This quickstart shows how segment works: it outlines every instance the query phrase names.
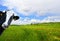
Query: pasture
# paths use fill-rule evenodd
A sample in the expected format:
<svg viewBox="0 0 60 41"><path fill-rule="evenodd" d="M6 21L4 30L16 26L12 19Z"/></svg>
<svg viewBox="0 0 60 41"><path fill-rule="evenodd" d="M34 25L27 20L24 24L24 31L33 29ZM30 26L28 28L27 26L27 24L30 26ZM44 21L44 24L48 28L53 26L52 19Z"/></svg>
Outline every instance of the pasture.
<svg viewBox="0 0 60 41"><path fill-rule="evenodd" d="M37 24L23 25L14 25L8 26L10 27L6 29L0 37L0 41L60 41L60 23L59 22L57 23L47 23Z"/></svg>

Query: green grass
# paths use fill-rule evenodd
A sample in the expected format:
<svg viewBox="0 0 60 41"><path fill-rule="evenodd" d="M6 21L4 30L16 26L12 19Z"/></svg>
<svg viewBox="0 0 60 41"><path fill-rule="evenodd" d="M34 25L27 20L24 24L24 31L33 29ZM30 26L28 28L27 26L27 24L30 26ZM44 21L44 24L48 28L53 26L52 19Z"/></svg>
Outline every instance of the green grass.
<svg viewBox="0 0 60 41"><path fill-rule="evenodd" d="M41 23L43 24L38 24L24 25L17 25L19 26L15 25L12 25L4 31L2 35L0 37L0 41L60 41L60 23Z"/></svg>

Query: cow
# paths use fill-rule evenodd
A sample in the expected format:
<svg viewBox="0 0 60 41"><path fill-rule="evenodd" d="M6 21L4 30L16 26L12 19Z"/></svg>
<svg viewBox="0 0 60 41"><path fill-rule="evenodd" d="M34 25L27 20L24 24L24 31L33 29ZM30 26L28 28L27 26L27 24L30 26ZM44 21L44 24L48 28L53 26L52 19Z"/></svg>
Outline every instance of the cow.
<svg viewBox="0 0 60 41"><path fill-rule="evenodd" d="M19 18L19 16L15 16L14 13L9 13L11 14L7 13L8 11L9 10L6 11L0 11L0 35L3 33L6 28L8 28L12 21L13 20L18 20Z"/></svg>

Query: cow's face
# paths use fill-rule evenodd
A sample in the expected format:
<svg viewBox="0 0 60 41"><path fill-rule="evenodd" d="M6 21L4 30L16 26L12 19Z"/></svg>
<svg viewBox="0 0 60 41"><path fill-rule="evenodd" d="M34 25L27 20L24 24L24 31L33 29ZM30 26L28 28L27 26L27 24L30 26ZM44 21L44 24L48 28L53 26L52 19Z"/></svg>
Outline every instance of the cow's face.
<svg viewBox="0 0 60 41"><path fill-rule="evenodd" d="M8 12L6 14L6 20L3 24L3 26L9 26L11 24L12 20L18 20L19 18L19 17L14 15L14 13Z"/></svg>

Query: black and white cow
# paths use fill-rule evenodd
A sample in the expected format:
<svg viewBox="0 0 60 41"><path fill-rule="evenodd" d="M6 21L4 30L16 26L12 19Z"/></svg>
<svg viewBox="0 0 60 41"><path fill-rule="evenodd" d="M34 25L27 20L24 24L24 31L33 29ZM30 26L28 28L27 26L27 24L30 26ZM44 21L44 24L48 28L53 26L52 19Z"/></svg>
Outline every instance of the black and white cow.
<svg viewBox="0 0 60 41"><path fill-rule="evenodd" d="M14 15L14 13L7 13L7 11L2 12L4 11L0 11L0 36L6 28L9 28L7 27L11 24L12 20L18 20L19 18L19 17Z"/></svg>

